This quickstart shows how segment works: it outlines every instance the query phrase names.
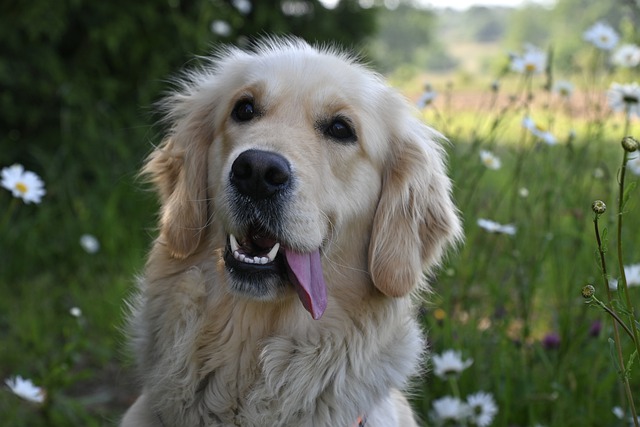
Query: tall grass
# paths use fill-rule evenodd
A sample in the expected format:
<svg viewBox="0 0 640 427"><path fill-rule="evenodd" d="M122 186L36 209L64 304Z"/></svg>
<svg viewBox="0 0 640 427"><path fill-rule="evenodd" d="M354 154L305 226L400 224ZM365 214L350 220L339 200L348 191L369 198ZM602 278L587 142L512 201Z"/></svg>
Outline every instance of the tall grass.
<svg viewBox="0 0 640 427"><path fill-rule="evenodd" d="M480 109L451 109L450 89L445 89L445 99L424 109L425 119L441 129L449 130L451 171L456 185L455 194L465 221L466 243L434 282L437 298L423 309L423 321L429 333L432 353L455 348L475 362L459 379L459 388L467 393L482 390L492 393L500 409L493 426L594 426L631 425L640 387L636 346L638 336L624 334L604 309L594 310L581 296L582 286L604 280L597 243L593 230L592 202L600 198L616 208L598 216L602 228L609 231L601 248L610 268L604 287L597 287L597 295L607 294L610 279L620 278L620 293L613 295L610 307L618 311L630 331L636 330L639 295L637 287L624 285L624 265L640 262L638 195L634 190L638 176L624 170L627 162L639 154L624 151L619 141L635 131L635 117L610 112L604 96L611 75L592 69L582 90L570 99L551 92L551 66L542 73L510 74L487 90ZM422 381L417 406L436 424L446 421L434 416L433 400L452 393L450 385L431 374ZM515 234L488 231L477 224L481 218L515 226ZM500 159L501 167L493 170L481 161L480 151L488 150ZM526 118L533 118L537 126L532 128Z"/></svg>

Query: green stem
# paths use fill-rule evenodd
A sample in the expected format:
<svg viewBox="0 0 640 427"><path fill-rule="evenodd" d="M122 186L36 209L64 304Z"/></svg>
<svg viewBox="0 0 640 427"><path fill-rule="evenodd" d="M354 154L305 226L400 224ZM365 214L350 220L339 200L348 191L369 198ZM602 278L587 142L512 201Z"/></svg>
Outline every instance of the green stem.
<svg viewBox="0 0 640 427"><path fill-rule="evenodd" d="M615 311L615 309L612 303L612 298L611 291L609 290L607 269L606 268L605 253L603 248L598 225L598 219L599 215L596 214L594 220L594 226L601 265L604 285L607 290L608 306L609 310L606 312L616 314L612 319L614 331L614 341L616 348L616 352L621 372L625 372L625 365L618 324L616 319L620 320ZM633 400L633 394L630 387L628 379L626 376L622 376L623 387L631 410L635 426L635 427L639 427L635 408Z"/></svg>
<svg viewBox="0 0 640 427"><path fill-rule="evenodd" d="M632 332L629 328L619 316L604 303L598 299L595 296L591 299L604 310L622 327L632 340L635 340Z"/></svg>
<svg viewBox="0 0 640 427"><path fill-rule="evenodd" d="M626 301L626 307L636 350L640 355L640 339L635 319L634 307L631 302L624 269L624 265L622 243L622 234L625 199L624 193L625 185L626 166L628 158L628 153L625 148L619 178L618 201L617 224L617 248L618 264L620 275L620 280L618 286L622 286L623 293ZM628 380L626 380L627 395L635 427L640 427L633 399L629 385ZM630 125L630 113L628 105L625 111L626 115L623 138L627 137Z"/></svg>
<svg viewBox="0 0 640 427"><path fill-rule="evenodd" d="M459 387L457 381L457 377L454 375L449 375L448 377L448 381L451 387L453 396L461 400L461 396Z"/></svg>
<svg viewBox="0 0 640 427"><path fill-rule="evenodd" d="M18 198L12 197L12 199L4 214L2 221L1 223L0 221L0 230L5 230L7 226L8 225L16 206L18 202Z"/></svg>

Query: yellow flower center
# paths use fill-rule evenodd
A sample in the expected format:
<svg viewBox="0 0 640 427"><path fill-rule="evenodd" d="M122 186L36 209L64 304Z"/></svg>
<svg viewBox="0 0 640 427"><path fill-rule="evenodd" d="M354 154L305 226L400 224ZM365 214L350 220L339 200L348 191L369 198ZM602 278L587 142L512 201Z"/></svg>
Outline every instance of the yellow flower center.
<svg viewBox="0 0 640 427"><path fill-rule="evenodd" d="M528 72L532 72L536 71L537 68L535 64L531 63L527 63L525 66L525 70Z"/></svg>
<svg viewBox="0 0 640 427"><path fill-rule="evenodd" d="M19 182L15 184L15 188L21 193L23 194L27 193L28 189L27 185L21 182Z"/></svg>
<svg viewBox="0 0 640 427"><path fill-rule="evenodd" d="M437 308L434 312L433 314L436 320L441 321L445 319L446 317L446 313L443 309L439 308Z"/></svg>

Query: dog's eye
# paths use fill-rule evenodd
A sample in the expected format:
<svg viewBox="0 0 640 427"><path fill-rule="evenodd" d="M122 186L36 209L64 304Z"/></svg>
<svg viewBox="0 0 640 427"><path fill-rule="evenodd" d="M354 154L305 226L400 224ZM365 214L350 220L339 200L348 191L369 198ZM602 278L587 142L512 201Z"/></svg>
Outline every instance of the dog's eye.
<svg viewBox="0 0 640 427"><path fill-rule="evenodd" d="M256 111L252 100L244 99L237 102L232 112L232 118L239 122L244 122L252 120L256 116Z"/></svg>
<svg viewBox="0 0 640 427"><path fill-rule="evenodd" d="M337 117L332 120L328 125L325 131L326 135L330 137L339 141L350 142L356 141L356 135L351 125L347 119L341 117Z"/></svg>

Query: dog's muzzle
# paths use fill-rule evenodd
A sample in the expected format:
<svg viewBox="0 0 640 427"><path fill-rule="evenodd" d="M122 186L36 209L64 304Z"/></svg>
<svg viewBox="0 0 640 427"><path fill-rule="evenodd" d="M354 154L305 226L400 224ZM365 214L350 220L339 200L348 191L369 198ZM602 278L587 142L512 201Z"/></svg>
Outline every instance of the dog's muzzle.
<svg viewBox="0 0 640 427"><path fill-rule="evenodd" d="M282 211L288 203L294 180L290 164L282 155L273 152L251 149L241 153L232 164L230 172L229 181L234 193L234 215L240 228L244 229L242 237L229 234L224 258L227 269L235 280L237 290L259 297L270 295L272 290L284 283L291 283L297 292L303 305L315 319L320 318L327 305L326 287L323 276L319 248L309 253L299 253L287 247L285 242L280 241L285 226Z"/></svg>

